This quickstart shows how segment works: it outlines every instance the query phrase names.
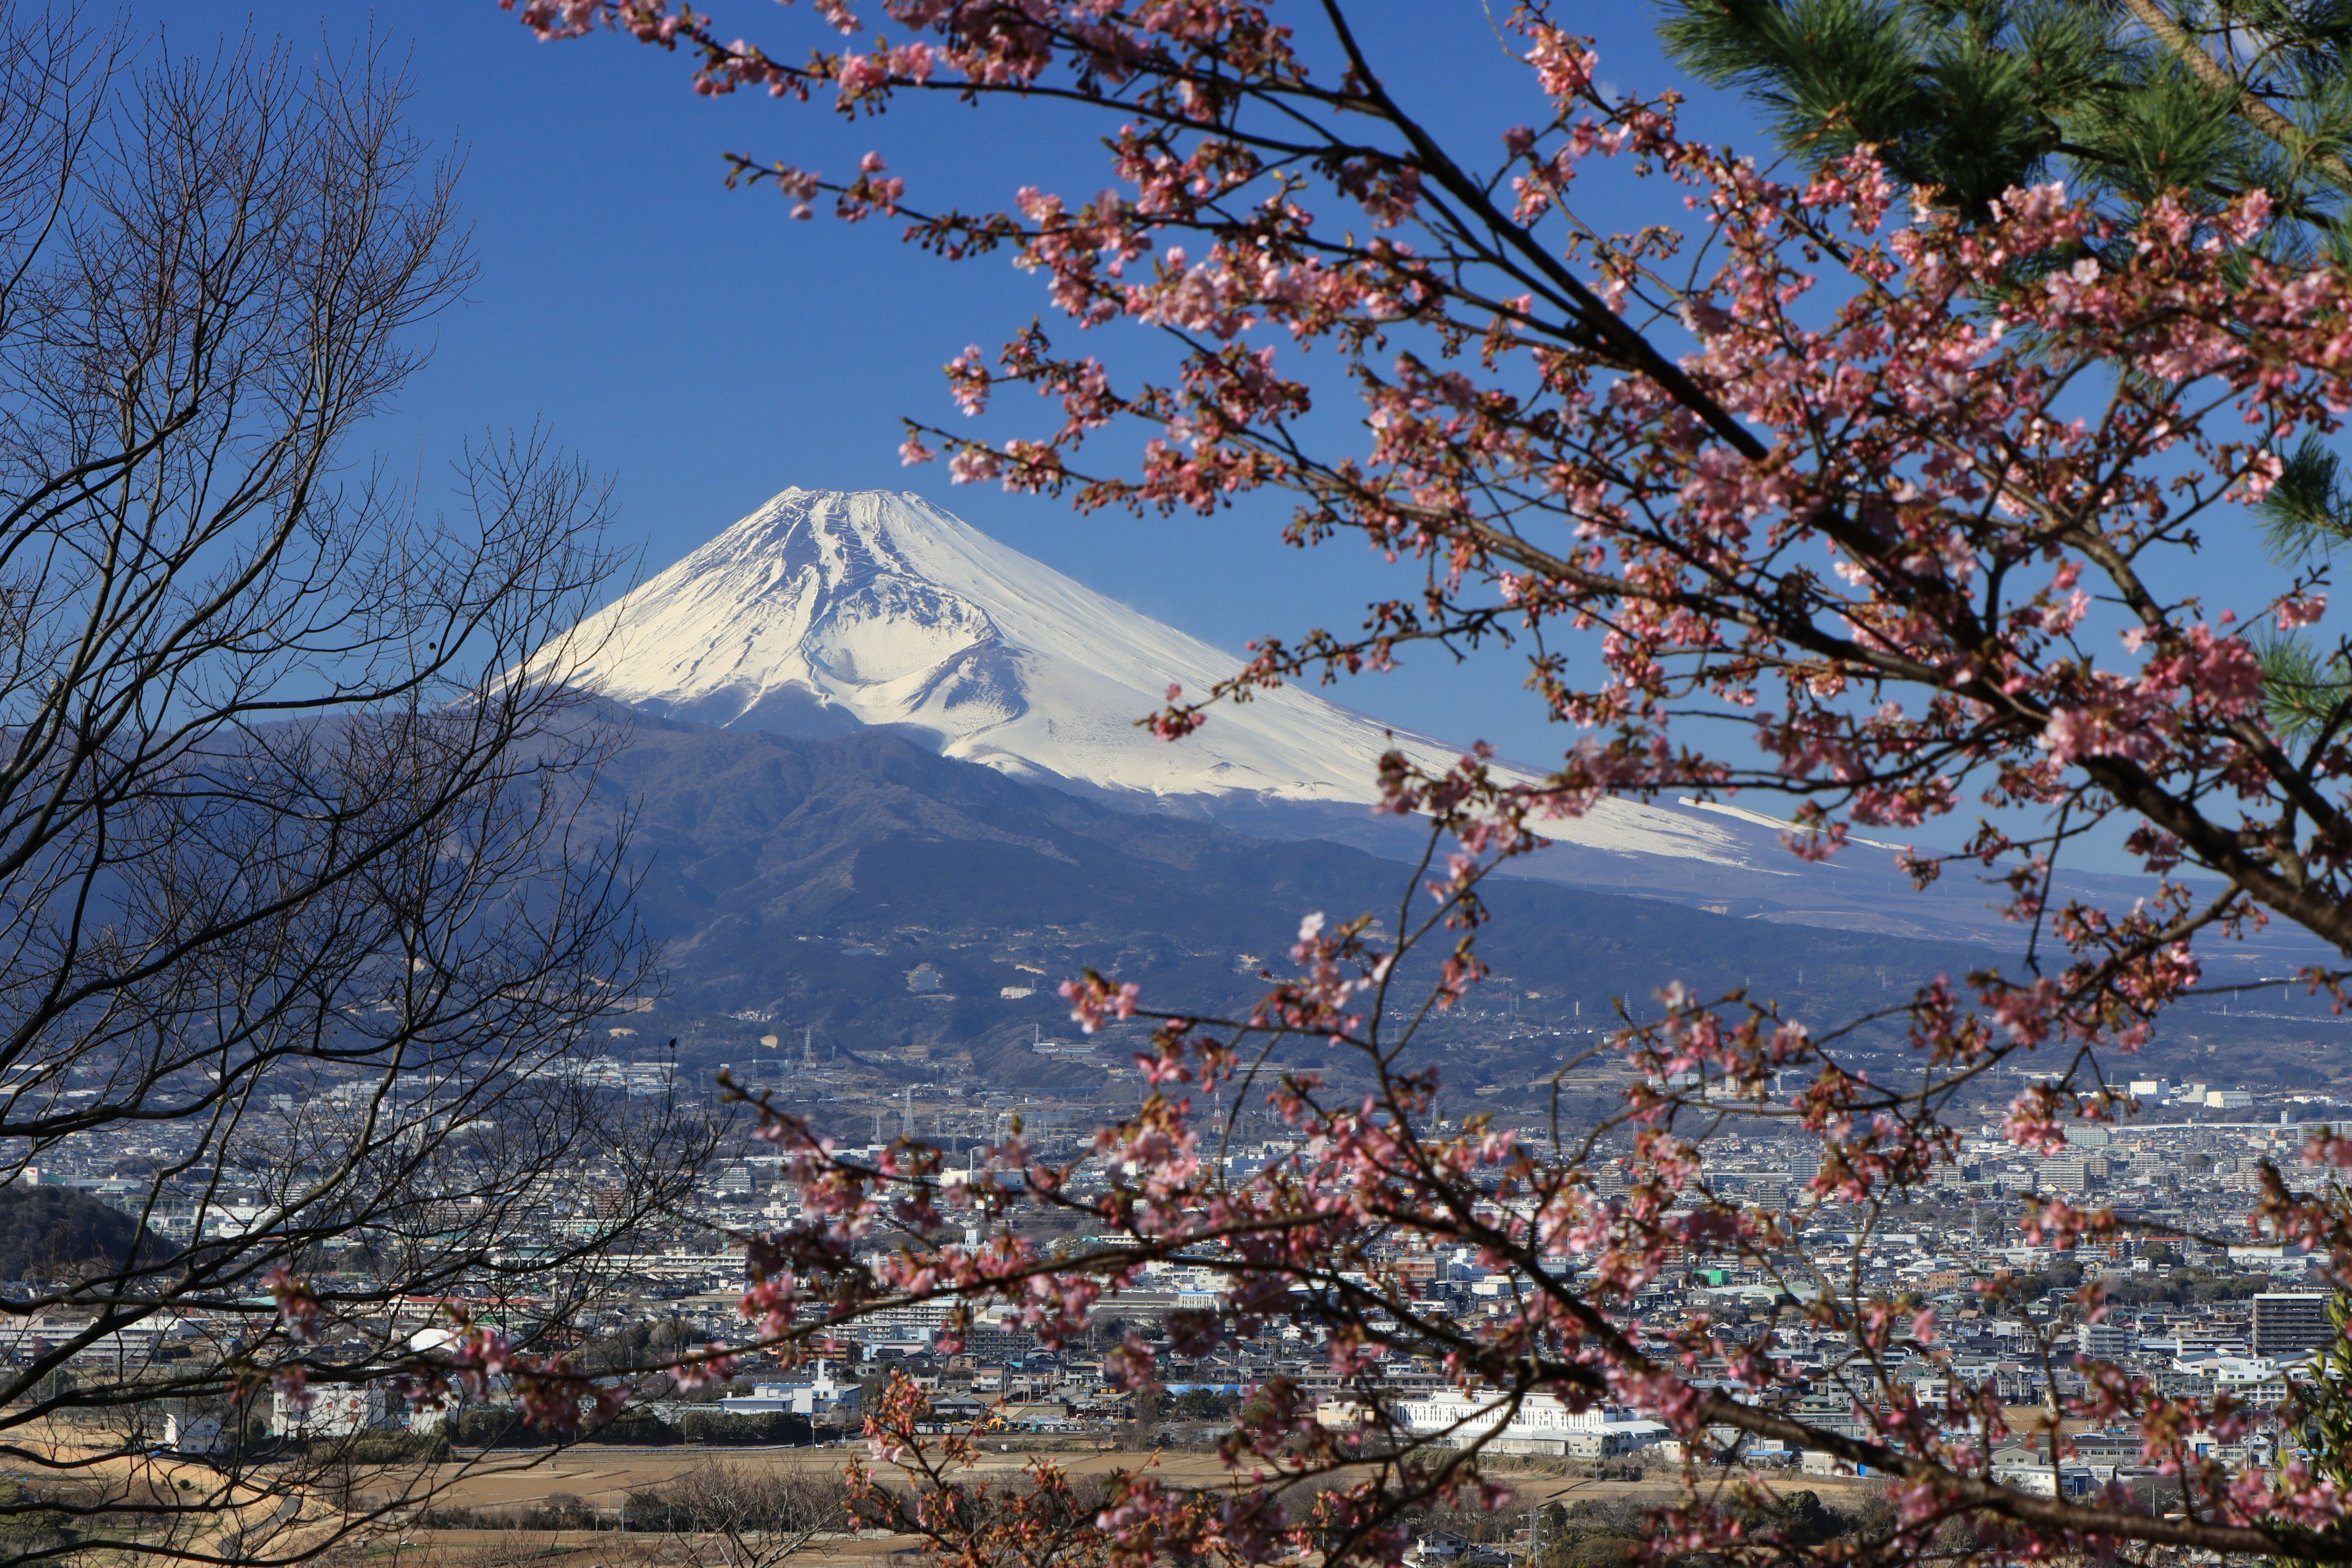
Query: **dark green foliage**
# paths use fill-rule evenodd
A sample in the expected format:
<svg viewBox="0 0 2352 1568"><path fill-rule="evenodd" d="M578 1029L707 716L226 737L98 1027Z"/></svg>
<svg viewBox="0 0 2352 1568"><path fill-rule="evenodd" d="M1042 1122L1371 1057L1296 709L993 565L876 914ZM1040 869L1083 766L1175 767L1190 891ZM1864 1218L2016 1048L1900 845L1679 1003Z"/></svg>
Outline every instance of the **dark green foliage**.
<svg viewBox="0 0 2352 1568"><path fill-rule="evenodd" d="M2129 1308L2163 1304L2183 1307L2203 1306L2221 1301L2242 1300L2275 1287L2269 1278L2257 1275L2217 1275L2202 1268L2184 1268L2159 1279L2151 1275L2108 1279L2103 1290L2105 1300L2116 1307Z"/></svg>
<svg viewBox="0 0 2352 1568"><path fill-rule="evenodd" d="M13 1184L0 1188L0 1279L47 1279L93 1266L103 1268L119 1268L129 1258L135 1240L144 1234L135 1220L75 1188ZM148 1235L140 1251L142 1260L155 1258L165 1249L163 1244Z"/></svg>
<svg viewBox="0 0 2352 1568"><path fill-rule="evenodd" d="M649 1411L633 1410L625 1412L612 1422L588 1435L584 1440L596 1443L636 1447L672 1446L680 1440L679 1429Z"/></svg>
<svg viewBox="0 0 2352 1568"><path fill-rule="evenodd" d="M73 1535L69 1515L42 1506L42 1496L13 1479L0 1479L0 1552L10 1558L68 1541Z"/></svg>
<svg viewBox="0 0 2352 1568"><path fill-rule="evenodd" d="M2080 1287L2084 1273L2082 1262L2070 1258L2061 1258L2045 1269L2020 1278L2013 1299L2023 1300L2037 1300L2053 1291L2072 1292Z"/></svg>
<svg viewBox="0 0 2352 1568"><path fill-rule="evenodd" d="M2149 51L2121 63L2118 83L2103 90L2086 91L2068 111L2067 141L2084 150L2072 160L2070 183L2115 193L2141 205L2169 190L2206 198L2223 198L2252 187L2285 189L2292 180L2268 140L2248 134L2231 96L2200 83L2174 57Z"/></svg>
<svg viewBox="0 0 2352 1568"><path fill-rule="evenodd" d="M2256 509L2273 557L2291 565L2329 552L2352 537L2352 497L2342 483L2339 458L2315 436L2306 435L2293 453L2284 458L2279 478Z"/></svg>
<svg viewBox="0 0 2352 1568"><path fill-rule="evenodd" d="M455 1441L461 1447L531 1447L550 1446L554 1440L546 1430L524 1424L510 1409L485 1407L465 1411L456 1422ZM680 1440L680 1429L648 1411L630 1409L606 1426L584 1436L583 1441L624 1446L673 1446Z"/></svg>
<svg viewBox="0 0 2352 1568"><path fill-rule="evenodd" d="M2057 128L2044 106L2053 97L2075 97L2112 54L2111 26L2097 7L2040 6L2003 33L1968 24L1937 27L1911 8L1865 0L1673 0L1663 30L1671 54L1711 84L1742 88L1775 110L1776 132L1811 162L1870 142L1906 181L1940 187L1962 210L1978 211L2010 186L2030 180L2057 145Z"/></svg>
<svg viewBox="0 0 2352 1568"><path fill-rule="evenodd" d="M2299 1439L2311 1452L2315 1478L2342 1486L2352 1485L2352 1338L2347 1338L2347 1310L2352 1303L2339 1292L2327 1308L2336 1336L2319 1354L2305 1374L2296 1378L2296 1396L2301 1408Z"/></svg>
<svg viewBox="0 0 2352 1568"><path fill-rule="evenodd" d="M2062 178L2070 190L2092 194L2127 227L2137 211L2166 193L2209 209L2257 188L2268 193L2282 218L2265 242L2284 258L2352 265L2352 0L2152 0L2171 27L2151 26L2115 0L1664 0L1661 31L1670 55L1711 85L1739 89L1769 111L1776 137L1804 168L1869 142L1901 181L1940 190L1945 206L1980 218L2007 188ZM2352 503L2327 447L2307 437L2257 516L2273 554L2289 566L2305 566L2352 535ZM2308 745L2326 742L2352 694L2352 670L2290 634L2260 644L2268 718L2284 741Z"/></svg>
<svg viewBox="0 0 2352 1568"><path fill-rule="evenodd" d="M1771 110L1778 139L1808 165L1862 143L1874 144L1900 179L1941 189L1948 206L1979 215L2008 187L2054 178L2138 205L2168 190L2211 201L2262 187L2302 222L2332 230L2344 203L2342 156L2352 115L2346 65L2352 37L2352 5L2337 0L2159 0L2179 24L2182 47L2201 49L2233 79L2209 83L2178 48L2137 23L2122 6L2074 0L1666 0L1662 31L1670 55L1709 84L1743 90ZM2291 124L2281 133L2240 110L2244 90L2281 111ZM2266 47L2249 50L2256 28Z"/></svg>
<svg viewBox="0 0 2352 1568"><path fill-rule="evenodd" d="M748 1415L696 1411L685 1414L678 1424L678 1432L687 1444L709 1446L745 1446L806 1445L814 1441L811 1418L786 1411Z"/></svg>
<svg viewBox="0 0 2352 1568"><path fill-rule="evenodd" d="M543 1429L526 1425L512 1409L486 1406L465 1410L456 1418L453 1438L457 1446L469 1448L507 1447L538 1447L550 1446L553 1438Z"/></svg>
<svg viewBox="0 0 2352 1568"><path fill-rule="evenodd" d="M1237 1403L1234 1396L1210 1389L1192 1389L1176 1395L1168 1411L1171 1417L1183 1420L1202 1420L1222 1418L1230 1415Z"/></svg>
<svg viewBox="0 0 2352 1568"><path fill-rule="evenodd" d="M574 1493L551 1493L542 1502L521 1510L488 1510L456 1506L424 1509L413 1519L412 1528L423 1530L519 1530L535 1531L567 1530L580 1531L602 1528L604 1523L592 1505Z"/></svg>
<svg viewBox="0 0 2352 1568"><path fill-rule="evenodd" d="M1652 1502L1640 1497L1584 1498L1564 1505L1556 1501L1544 1510L1541 1522L1543 1547L1538 1568L1614 1568L1645 1558L1644 1545L1654 1526ZM1798 1488L1769 1500L1728 1504L1751 1539L1804 1552L1843 1541L1850 1549L1836 1555L1861 1555L1853 1549L1885 1538L1892 1517L1882 1498L1849 1499L1843 1507L1828 1502L1813 1489ZM1695 1556L1678 1560L1693 1568L1715 1559Z"/></svg>
<svg viewBox="0 0 2352 1568"><path fill-rule="evenodd" d="M2263 700L2265 717L2273 731L2286 741L2308 743L2336 722L2348 690L2343 657L2338 651L2322 651L2305 637L2284 634L2262 637L2255 641L2255 653L2263 672Z"/></svg>

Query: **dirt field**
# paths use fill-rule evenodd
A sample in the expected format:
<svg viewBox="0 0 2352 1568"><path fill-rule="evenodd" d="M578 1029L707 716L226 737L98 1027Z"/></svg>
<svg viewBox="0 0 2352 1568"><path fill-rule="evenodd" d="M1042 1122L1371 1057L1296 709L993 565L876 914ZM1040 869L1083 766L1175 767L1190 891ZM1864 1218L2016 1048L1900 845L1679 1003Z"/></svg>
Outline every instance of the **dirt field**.
<svg viewBox="0 0 2352 1568"><path fill-rule="evenodd" d="M710 1464L833 1479L865 1445L818 1447L634 1448L586 1445L565 1451L511 1451L431 1468L428 1477L399 1466L357 1481L362 1513L406 1496L441 1510L471 1510L488 1529L401 1529L410 1509L399 1506L349 1542L341 1559L388 1568L771 1568L732 1562L709 1541L616 1531L522 1530L520 1517L560 1499L609 1518L621 1512L629 1494L660 1487L698 1467ZM1516 1493L1510 1513L1543 1504L1593 1500L1666 1502L1678 1489L1678 1473L1664 1468L1643 1480L1603 1479L1554 1473L1567 1468L1558 1461L1492 1459L1486 1470ZM1056 1443L1049 1456L1076 1477L1149 1466L1171 1485L1208 1489L1225 1483L1228 1474L1212 1453L1099 1449ZM793 1561L848 1568L886 1568L922 1550L914 1538L827 1538L807 1543ZM290 1520L269 1466L251 1478L259 1517L274 1517L297 1537L336 1531L337 1507L331 1499L304 1490L302 1509ZM202 1464L161 1458L100 1461L92 1474L146 1484L169 1492L185 1481L208 1486L214 1478ZM1876 1482L1784 1473L1768 1481L1776 1490L1811 1489L1833 1505L1851 1510L1876 1489ZM993 1444L975 1467L978 1477L1014 1479L1036 1455L1015 1445ZM252 1524L240 1516L222 1523Z"/></svg>
<svg viewBox="0 0 2352 1568"><path fill-rule="evenodd" d="M674 1447L635 1449L585 1446L532 1462L529 1455L499 1456L462 1474L451 1473L442 1506L488 1510L527 1509L565 1493L602 1510L619 1510L628 1492L656 1486L698 1464L718 1460L750 1468L836 1473L856 1450L840 1447L719 1449ZM1587 1498L1664 1498L1676 1488L1671 1471L1643 1481L1605 1480L1512 1470L1507 1460L1489 1465L1490 1472L1511 1486L1521 1507ZM1066 1470L1075 1475L1095 1475L1151 1462L1163 1478L1179 1485L1214 1486L1226 1473L1213 1455L1174 1452L1154 1456L1132 1450L1053 1454ZM1875 1483L1846 1478L1790 1475L1770 1480L1776 1489L1811 1489L1834 1504L1859 1500L1875 1489ZM977 1468L980 1475L1014 1475L1034 1457L1018 1450L987 1454Z"/></svg>
<svg viewBox="0 0 2352 1568"><path fill-rule="evenodd" d="M488 1464L444 1468L441 1507L517 1512L565 1495L604 1510L618 1511L630 1491L658 1486L697 1465L717 1460L739 1466L835 1475L854 1450L835 1447L819 1448L687 1449L583 1447L558 1455L499 1457ZM747 1568L711 1542L614 1532L499 1530L413 1530L363 1552L374 1568ZM1637 1481L1541 1474L1533 1466L1517 1474L1496 1468L1517 1494L1512 1511L1550 1502L1598 1499L1665 1501L1677 1488L1672 1471ZM1150 1463L1171 1482L1213 1487L1226 1475L1213 1455L1097 1451L1054 1454L1066 1469L1082 1476ZM869 1539L831 1538L810 1542L790 1557L791 1563L843 1568L912 1568L925 1543L913 1537ZM1875 1488L1875 1482L1790 1474L1771 1483L1778 1489L1811 1489L1836 1506L1853 1507ZM982 1458L979 1474L1013 1476L1032 1455L1001 1449ZM763 1562L750 1568L783 1568Z"/></svg>
<svg viewBox="0 0 2352 1568"><path fill-rule="evenodd" d="M726 1568L722 1553L697 1550L695 1543L608 1532L566 1531L439 1531L416 1532L365 1554L373 1563L410 1564L424 1568L589 1568L627 1563L633 1568ZM835 1563L841 1568L885 1568L918 1554L921 1544L910 1537L883 1540L817 1542L791 1555L795 1564Z"/></svg>

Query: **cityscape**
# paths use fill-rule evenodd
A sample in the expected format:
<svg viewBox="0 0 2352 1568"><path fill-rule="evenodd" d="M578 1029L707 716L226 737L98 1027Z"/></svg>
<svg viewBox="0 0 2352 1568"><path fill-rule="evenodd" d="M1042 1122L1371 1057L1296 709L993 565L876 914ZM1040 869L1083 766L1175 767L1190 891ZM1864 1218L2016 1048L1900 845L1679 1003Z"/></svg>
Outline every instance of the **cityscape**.
<svg viewBox="0 0 2352 1568"><path fill-rule="evenodd" d="M2352 661L2332 581L2352 538L2352 9L2337 0L1659 0L1636 7L1307 0L423 0L364 20L317 0L0 1L0 1568L2314 1568L2352 1562Z"/></svg>
<svg viewBox="0 0 2352 1568"><path fill-rule="evenodd" d="M1704 1262L1657 1278L1634 1302L1647 1324L1701 1313L1766 1353L1814 1421L1862 1433L1852 1409L1885 1375L1935 1405L1954 1387L1983 1392L2019 1412L2013 1441L1990 1457L2004 1484L2068 1495L2160 1481L2134 1427L2067 1425L2067 1452L2054 1461L2031 1415L2084 1390L2084 1360L2123 1368L2168 1397L2230 1399L2249 1416L2240 1432L2192 1435L2193 1451L2236 1472L2278 1466L2305 1439L2283 1410L2340 1333L2326 1258L2248 1231L2244 1217L2265 1169L2289 1169L2311 1130L2345 1117L2347 1107L2323 1092L2280 1094L2150 1078L2129 1083L2139 1114L2070 1131L2064 1149L2032 1156L1987 1124L1903 1206L1869 1211L1809 1198L1819 1145L1759 1121L1710 1141L1702 1177L1706 1201L1799 1215L1787 1253L1739 1268ZM1406 1354L1341 1377L1295 1322L1198 1358L1164 1355L1160 1386L1140 1395L1106 1382L1105 1355L1129 1331L1163 1337L1169 1315L1213 1306L1227 1285L1218 1268L1153 1262L1099 1304L1104 1342L1049 1347L1000 1308L951 1332L947 1300L873 1310L848 1323L828 1358L745 1356L730 1379L636 1405L636 1441L728 1444L728 1417L796 1417L777 1428L745 1421L738 1441L836 1442L862 1432L861 1404L895 1375L927 1392L935 1429L1118 1444L1142 1431L1201 1438L1276 1379L1307 1392L1318 1422L1342 1430L1381 1419L1440 1443L1475 1438L1494 1455L1681 1466L1685 1460L1838 1478L1868 1472L1832 1455L1719 1428L1690 1436L1625 1408L1572 1411L1548 1395L1505 1407ZM567 1325L582 1344L725 1342L740 1332L744 1237L804 1220L786 1158L739 1136L713 1148L693 1193L630 1251L603 1248L600 1307ZM877 1128L886 1141L841 1147L845 1159L875 1162L900 1137L949 1149L985 1147L1017 1119L1041 1152L1078 1155L1067 1195L1087 1203L1108 1185L1076 1147L1101 1107L1024 1095L856 1089L841 1071L776 1066L771 1097L826 1100L838 1125ZM88 1196L180 1248L240 1234L275 1213L271 1193L188 1173L180 1194L125 1171L174 1163L182 1149L128 1137L84 1142L18 1183ZM91 1338L95 1317L53 1308L7 1322L9 1357L18 1364L76 1343L60 1365L117 1379L141 1367L220 1356L247 1331L244 1316L164 1311ZM1794 1309L1828 1288L1809 1258L1833 1257L1868 1295L1942 1312L1942 1335L1864 1373L1851 1335L1811 1327ZM265 1427L273 1440L453 1431L463 1404L411 1410L385 1379L335 1399L274 1397ZM1412 1287L1415 1309L1473 1323L1505 1312L1531 1282L1465 1249L1401 1245L1382 1256ZM519 1195L519 1235L599 1237L625 1205L622 1172L591 1163L546 1173ZM2020 1233L2015 1199L2035 1194L2111 1203L2143 1223L2099 1246L2053 1248ZM228 1424L168 1402L144 1413L161 1449L198 1457L227 1451ZM622 1097L674 1097L681 1087L666 1066L609 1056L579 1061L576 1079ZM1283 1142L1238 1141L1218 1160L1235 1181L1295 1152ZM438 1304L413 1299L388 1307L380 1328L387 1340L436 1326ZM347 1117L370 1087L354 1079L307 1099L302 1116ZM1047 1220L1032 1228L1045 1245L1118 1244ZM1092 1044L1039 1037L1037 1055L1089 1054ZM2105 1310L2094 1321L2080 1310L2086 1280L2101 1285ZM1626 1174L1603 1162L1598 1190L1622 1193ZM362 1243L343 1257L367 1286ZM436 1217L454 1237L467 1219L456 1209ZM501 1303L520 1321L536 1303ZM298 1121L290 1097L271 1109Z"/></svg>

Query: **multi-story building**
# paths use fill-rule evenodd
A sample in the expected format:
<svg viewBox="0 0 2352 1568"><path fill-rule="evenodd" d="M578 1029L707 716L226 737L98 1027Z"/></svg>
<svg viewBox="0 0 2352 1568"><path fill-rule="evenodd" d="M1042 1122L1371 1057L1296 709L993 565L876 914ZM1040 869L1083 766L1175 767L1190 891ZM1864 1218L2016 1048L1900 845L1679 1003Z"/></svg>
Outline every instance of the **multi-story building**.
<svg viewBox="0 0 2352 1568"><path fill-rule="evenodd" d="M2137 1329L2129 1325L2110 1323L2084 1323L2077 1326L2077 1348L2084 1355L2104 1361L2113 1361L2130 1354L2138 1348L2138 1334Z"/></svg>
<svg viewBox="0 0 2352 1568"><path fill-rule="evenodd" d="M2258 1357L2325 1348L2335 1340L2336 1331L2327 1310L2330 1297L2322 1292L2265 1292L2252 1297L2252 1352Z"/></svg>
<svg viewBox="0 0 2352 1568"><path fill-rule="evenodd" d="M2059 1156L2041 1161L2036 1171L2036 1185L2038 1190L2048 1192L2082 1194L2087 1191L2087 1173L2084 1159L2074 1156Z"/></svg>

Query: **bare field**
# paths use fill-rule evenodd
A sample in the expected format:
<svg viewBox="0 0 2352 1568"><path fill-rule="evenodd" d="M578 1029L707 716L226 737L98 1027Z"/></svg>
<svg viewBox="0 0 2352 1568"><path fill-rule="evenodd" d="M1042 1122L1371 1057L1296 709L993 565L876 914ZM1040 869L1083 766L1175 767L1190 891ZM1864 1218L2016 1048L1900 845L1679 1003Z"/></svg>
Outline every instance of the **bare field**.
<svg viewBox="0 0 2352 1568"><path fill-rule="evenodd" d="M604 1531L453 1530L415 1531L400 1538L398 1543L367 1553L371 1558L468 1568L582 1568L627 1563L636 1568L718 1568L714 1554L698 1550L698 1542ZM871 1540L827 1540L812 1542L791 1555L793 1563L838 1563L845 1568L878 1568L890 1559L919 1552L922 1543L911 1537Z"/></svg>
<svg viewBox="0 0 2352 1568"><path fill-rule="evenodd" d="M699 1464L719 1461L751 1468L834 1473L864 1449L862 1444L851 1447L746 1448L611 1448L581 1447L533 1461L525 1454L440 1468L447 1489L437 1500L441 1506L489 1510L527 1509L562 1493L601 1510L618 1510L629 1491L655 1487ZM1640 1480L1601 1479L1516 1468L1508 1459L1488 1463L1489 1473L1512 1487L1520 1507L1582 1499L1662 1499L1678 1490L1678 1479L1671 1470ZM1087 1452L1055 1451L1045 1455L1072 1475L1094 1475L1150 1464L1167 1481L1209 1488L1223 1482L1227 1473L1213 1455L1180 1451L1105 1450ZM1876 1482L1851 1478L1802 1476L1791 1472L1770 1475L1766 1483L1777 1491L1809 1489L1832 1502L1856 1500L1876 1489ZM974 1473L982 1477L1014 1477L1039 1455L1015 1447L982 1454Z"/></svg>
<svg viewBox="0 0 2352 1568"><path fill-rule="evenodd" d="M525 1453L436 1468L433 1479L444 1489L435 1501L440 1507L521 1511L561 1495L616 1512L629 1492L657 1486L700 1464L716 1461L761 1469L833 1475L863 1446L726 1449L584 1447L535 1458ZM603 1531L455 1529L410 1531L384 1542L366 1556L440 1568L716 1568L723 1557L700 1539ZM1634 1481L1534 1473L1542 1467L1524 1467L1517 1474L1505 1459L1492 1472L1517 1494L1511 1510L1589 1500L1666 1502L1680 1488L1673 1471ZM1150 1465L1171 1482L1207 1488L1221 1484L1227 1474L1213 1456L1195 1452L1062 1451L1046 1454L1071 1474L1092 1475ZM793 1555L794 1561L839 1563L841 1568L880 1568L924 1551L919 1537L831 1538L812 1542ZM1783 1474L1767 1479L1773 1490L1810 1489L1849 1508L1862 1500L1878 1483L1853 1479ZM1038 1454L1003 1447L982 1456L974 1470L981 1477L1013 1479Z"/></svg>

